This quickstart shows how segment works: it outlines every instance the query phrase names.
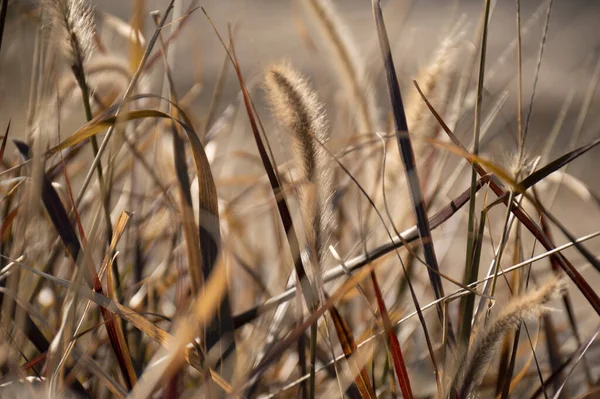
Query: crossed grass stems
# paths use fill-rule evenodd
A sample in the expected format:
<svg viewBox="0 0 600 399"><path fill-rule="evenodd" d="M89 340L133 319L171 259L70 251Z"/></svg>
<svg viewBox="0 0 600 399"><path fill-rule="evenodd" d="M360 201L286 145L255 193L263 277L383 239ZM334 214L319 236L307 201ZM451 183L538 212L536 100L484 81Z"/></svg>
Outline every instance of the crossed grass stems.
<svg viewBox="0 0 600 399"><path fill-rule="evenodd" d="M445 304L459 297L463 299L463 307L471 312L475 310L473 300L477 294L481 296L480 308L475 316L485 314L486 321L488 312L481 307L485 300L493 297L497 278L515 270L530 266L533 262L550 256L554 269L563 269L590 303L596 312L600 312L600 301L594 291L576 269L559 251L574 245L592 266L599 270L598 260L581 244L585 241L597 237L596 233L577 239L549 212L541 204L537 199L537 194L529 194L529 190L552 173L562 168L597 145L599 140L574 150L517 181L511 173L478 156L478 151L481 129L481 109L485 64L487 25L490 3L485 1L480 50L478 85L475 107L474 152L469 152L464 148L415 82L416 87L428 110L451 140L451 145L432 139L428 140L432 144L463 156L472 166L473 174L471 186L464 192L430 219L425 216L425 204L414 162L402 98L400 92L380 8L378 2L374 0L373 5L385 68L388 77L387 81L395 126L395 134L407 173L417 225L413 228L401 233L388 231L389 242L356 258L346 261L341 261L339 265L323 274L322 284L346 276L351 276L353 272L362 269L361 278L370 273L375 291L379 290L373 271L375 260L402 247L407 248L413 258L427 268L432 287L437 299L424 307L419 306L413 291L413 298L417 309L414 314L418 315L424 328L426 324L421 311L432 307L436 307L440 321L444 327L444 335L443 342L447 345L451 356L457 355L456 351L467 351L471 337L470 323L465 324L465 320L470 321L471 317L464 318L457 338L445 309ZM143 54L119 105L112 108L92 119L89 111L88 96L84 94L84 103L89 122L66 142L50 150L49 155L68 148L80 149L85 139L91 138L95 157L91 168L85 178L79 194L76 199L70 194L75 214L76 226L83 232L77 211L81 212L85 204L81 202L95 172L100 179L99 187L106 217L108 213L107 207L110 190L103 186L103 174L100 160L120 121L139 120L143 121L148 118L162 118L170 125L174 137L177 138L185 132L192 145L197 173L205 179L212 181L209 164L204 153L204 144L196 139L197 135L193 128L193 123L184 110L178 106L177 94L171 89L169 102L173 106L170 114L152 110L128 111L124 108L127 104L149 96L133 96L133 91L139 78L149 63L157 59L150 57L154 44L159 41L167 76L172 89L172 80L165 54L169 42L178 32L177 28L168 40L163 40L161 32L173 7L173 0L157 22L157 27ZM253 321L267 310L292 298L296 289L292 288L280 295L270 299L262 305L236 316L227 313L228 306L223 306L224 301L220 301L221 313L212 323L201 323L201 328L208 329L208 334L196 350L201 360L191 360L195 357L188 352L184 357L186 361L201 369L206 380L217 381L217 385L231 393L238 392L256 383L263 372L293 343L303 339L305 328L311 327L310 365L303 365L301 370L309 372L284 388L285 390L309 380L309 384L301 390L308 397L315 397L316 371L315 363L317 330L315 321L327 311L335 311L334 299L339 299L344 292L360 281L356 276L350 280L353 284L346 283L332 296L307 299L311 317L306 321L300 320L299 326L287 335L279 344L266 351L263 358L248 374L251 378L246 383L235 389L229 386L226 381L219 380L219 374L203 365L207 350L235 329ZM509 222L513 215L545 248L547 252L517 264L503 271L498 266L486 279L475 281L478 273L472 269L477 265L480 248L482 243L487 212L493 207L502 203L507 206L506 220L500 245L502 249L508 240ZM467 247L467 277L464 282L458 282L450 279L439 272L431 238L430 229L439 227L461 208L469 201L469 241ZM118 297L114 290L119 287L119 270L115 261L114 247L124 229L123 225L111 233L112 225L108 223L107 237L111 247L103 264L102 270L112 270L107 277L118 281L111 280L107 287L111 299L102 301L95 299L101 307L112 345L128 389L134 386L136 378L121 324L114 319L110 312L115 312L122 317L129 309L112 306L110 311L107 304L118 305ZM270 178L271 187L280 207L279 211L288 232L293 231L292 223L289 210L285 211L284 192L281 187L285 181L273 164L273 156L263 147L270 148L261 123L255 115L254 106L244 82L239 64L234 51L232 39L228 46L223 44L236 70L239 79L246 108L253 129L254 137L261 153L262 162ZM192 277L193 293L197 294L195 305L199 304L201 298L206 300L200 288L211 274L213 266L218 263L214 247L222 244L225 251L226 244L220 242L213 225L212 231L207 231L201 219L199 236L192 226L184 229L190 264L200 265L200 271L191 267L189 272ZM406 316L392 324L383 301L378 301L379 311L383 318L384 329L356 344L348 331L338 332L340 341L347 340L351 348L344 356L349 362L352 358L352 354L367 343L384 333L388 335L386 339L393 361L393 365L404 397L412 397L412 391L394 328L414 315ZM64 209L49 180L43 180L42 200L62 241L69 251L75 263L79 265L91 261L83 256L79 256L80 251L85 253L85 240L82 233L83 247L78 239L69 217ZM182 201L178 204L173 200L169 199L171 206L182 211L188 221L194 219L191 209L192 205L183 142L175 139L176 166ZM385 226L385 221L374 202L348 169L344 165L343 161L330 152L325 144L316 137L309 137L316 145L315 149L322 149L350 179L352 184L356 185ZM479 233L476 228L475 205L475 194L484 186L489 187L499 198L484 209L481 215ZM518 48L519 60L519 100L518 129L519 158L522 164L523 148L530 120L531 108L529 111L524 129L522 125L521 106L520 33ZM158 178L130 140L126 138L126 143L133 153L135 158L140 161L167 198L171 197ZM569 238L570 242L556 249L549 236L548 223L553 223ZM87 84L83 75L83 60L76 60L75 65L72 69L82 92L88 93ZM212 214L218 214L213 205L216 198L216 192L204 193L200 192L201 208L210 210ZM356 377L354 382L361 396L366 397L374 393L374 384ZM521 201L529 201L534 204L542 221L541 227L527 214L522 210ZM92 265L90 275L83 274L99 295L103 295L101 283ZM440 278L448 279L462 288L451 295L444 295ZM534 87L536 83L543 52L552 2L549 2L545 29L539 56ZM306 275L305 265L300 261L300 255L298 251L294 257L297 263L296 268L298 279L302 282ZM438 371L432 347L429 343L429 350L437 376L438 394L442 393L445 388ZM567 360L563 365L579 360L590 344L577 339L579 359L574 356ZM174 359L164 371L165 375L170 375L181 366L182 359ZM30 319L26 319L26 324L31 333L40 340L43 336ZM148 324L140 320L134 321L130 316L126 319L144 332L149 333ZM418 253L407 244L418 242L424 247L425 260L421 259ZM107 128L108 130L100 146L94 143L96 134ZM29 148L18 142L17 144L25 160L30 156ZM313 282L302 287L305 296L316 289ZM544 383L536 358L536 367L542 381L542 392L546 394L545 389L548 384L548 379ZM41 342L37 348L43 353L48 353L49 344ZM452 386L450 394L454 393L461 396L465 393L460 387ZM10 124L3 139L1 155L3 155L10 129ZM25 266L21 261L11 260L5 271L17 265ZM2 12L2 29L4 24L8 2L4 1ZM563 368L554 368L550 379L559 377ZM52 170L62 170L66 174L65 161L61 160L61 166L55 165ZM195 9L191 6L179 25L183 24ZM123 394L117 383L112 385L113 393ZM570 313L572 330L577 337L576 323ZM67 160L74 156L76 150L71 150L63 158ZM191 324L197 323L201 317L192 315L190 320ZM498 250L495 262L499 266L502 250ZM175 353L186 352L181 342ZM486 284L483 292L476 291L479 284ZM109 155L108 165L112 165L115 159L113 155ZM59 281L49 276L37 273L50 281ZM344 324L343 319L336 319L336 327ZM208 183L208 189L214 191L214 183ZM368 115L369 106L360 108ZM66 286L72 288L73 283L62 281ZM562 293L566 305L568 303L567 294ZM524 324L531 345L533 346L529 332ZM330 360L330 364L334 364L342 358ZM132 391L139 395L144 388ZM299 250L299 244L291 244ZM529 104L533 103L535 91ZM425 338L430 339L425 329ZM507 190L501 180L509 186ZM81 389L76 382L75 389ZM206 340L211 333L213 338ZM407 274L407 280L410 286L410 280ZM193 336L190 331L186 336ZM205 316L206 321L212 318ZM111 378L104 377L107 382ZM520 169L515 175L521 174ZM154 333L161 335L165 332ZM501 392L505 395L506 389ZM28 269L35 273L34 269Z"/></svg>

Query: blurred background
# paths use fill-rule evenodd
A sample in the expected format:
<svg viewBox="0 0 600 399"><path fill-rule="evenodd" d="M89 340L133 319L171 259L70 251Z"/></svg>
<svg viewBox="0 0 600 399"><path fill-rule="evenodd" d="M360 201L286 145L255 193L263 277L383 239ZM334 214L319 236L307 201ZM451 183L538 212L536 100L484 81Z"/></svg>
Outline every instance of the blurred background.
<svg viewBox="0 0 600 399"><path fill-rule="evenodd" d="M185 1L175 3L175 13L182 15L194 8L193 12L183 25L174 46L170 47L170 58L177 88L182 94L197 82L202 93L196 97L195 106L201 109L207 106L224 58L223 48L199 6L204 7L222 35L227 38L227 25L234 24L236 49L244 72L249 81L258 76L269 62L284 59L289 60L302 71L312 76L321 92L332 93L334 87L327 57L313 42L318 39L304 23L299 5L294 0L217 0L197 2ZM566 127L572 126L589 87L597 60L600 41L597 22L600 18L600 2L592 0L555 0L553 6L532 115L529 145L536 146L542 143L569 93L574 92L573 105L567 115ZM468 34L463 39L475 48L474 35L482 11L483 1L471 0L424 0L418 1L390 0L382 2L401 80L405 87L427 61L446 33L458 22ZM4 126L10 118L16 131L25 127L24 123L30 83L35 30L35 2L19 0L12 2L0 62L0 105L3 111L0 122ZM509 50L515 39L515 1L497 1L491 17L488 50L488 78L485 84L486 96L491 99L506 89L509 95L493 130L497 131L482 148L500 156L512 146L499 136L514 135L515 121L516 54ZM523 105L528 108L545 19L548 1L526 0L522 2L523 50ZM370 73L381 75L380 55L377 48L370 0L345 0L335 2L341 19L347 23L358 48L368 56ZM109 14L124 21L131 21L137 1L103 0L94 2L98 20ZM143 31L146 39L150 38L155 25L149 11L165 9L166 0L144 1ZM594 170L577 161L569 169L587 182L594 182ZM230 69L225 83L224 98L232 98L240 91ZM112 50L127 55L128 47L122 37L107 41ZM592 112L585 122L582 139L590 138L597 123ZM591 110L598 107L598 96L593 95ZM569 134L560 134L560 143L566 143ZM385 100L385 90L377 90L378 96ZM467 122L458 133L471 130ZM376 82L380 86L383 80L378 75Z"/></svg>

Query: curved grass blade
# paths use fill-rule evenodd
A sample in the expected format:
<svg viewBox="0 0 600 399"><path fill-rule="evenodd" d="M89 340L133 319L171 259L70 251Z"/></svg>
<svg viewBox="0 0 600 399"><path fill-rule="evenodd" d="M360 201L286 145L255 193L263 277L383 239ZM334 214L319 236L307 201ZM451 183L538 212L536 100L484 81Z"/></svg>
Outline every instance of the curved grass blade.
<svg viewBox="0 0 600 399"><path fill-rule="evenodd" d="M198 137L193 131L190 135L190 142L192 146L196 165L202 165L197 169L199 186L199 227L195 227L192 197L190 189L190 182L187 170L185 145L180 135L180 130L173 118L171 124L173 143L174 161L180 192L181 209L183 216L182 224L188 252L188 266L192 280L192 287L194 295L198 295L205 281L211 274L218 257L220 246L220 229L217 193L209 162L200 140L193 140L191 136ZM205 332L204 343L207 352L219 342L231 342L231 348L221 348L221 362L230 351L235 349L234 329L228 294L225 293L219 306L219 310ZM159 35L160 45L165 72L169 85L172 109L172 116L176 117L179 110L178 99L167 58L166 47L162 35ZM190 129L192 124L186 121Z"/></svg>
<svg viewBox="0 0 600 399"><path fill-rule="evenodd" d="M52 155L62 150L76 145L84 140L89 138L105 130L114 126L117 121L128 121L146 118L155 118L172 119L173 117L161 111L148 109L150 110L134 110L118 116L114 115L100 115L85 124L72 135L64 140L56 146L52 147L47 151L47 155Z"/></svg>

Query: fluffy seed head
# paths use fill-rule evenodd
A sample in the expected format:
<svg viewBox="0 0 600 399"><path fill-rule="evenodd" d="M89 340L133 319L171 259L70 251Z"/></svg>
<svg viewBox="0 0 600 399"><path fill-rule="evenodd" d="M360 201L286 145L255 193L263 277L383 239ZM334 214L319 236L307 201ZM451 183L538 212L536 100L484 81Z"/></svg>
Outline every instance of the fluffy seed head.
<svg viewBox="0 0 600 399"><path fill-rule="evenodd" d="M307 226L309 243L316 251L317 259L320 263L325 254L328 243L331 218L331 198L332 194L331 185L331 171L326 164L326 153L319 141L323 144L328 138L328 133L322 106L306 80L286 63L281 63L268 67L265 76L265 90L267 99L273 114L279 125L291 135L294 146L293 152L305 183L300 191L300 201Z"/></svg>
<svg viewBox="0 0 600 399"><path fill-rule="evenodd" d="M93 50L93 38L95 30L94 17L94 9L88 0L45 0L46 7L50 20L50 25L55 28L59 37L61 51L67 60L72 65L82 65L90 56Z"/></svg>
<svg viewBox="0 0 600 399"><path fill-rule="evenodd" d="M562 295L566 288L566 281L555 277L536 290L511 300L505 308L490 322L489 326L477 337L460 363L453 385L457 390L459 397L470 397L482 378L495 352L498 343L506 333L517 327L522 321L535 319L544 313L549 311L548 303Z"/></svg>

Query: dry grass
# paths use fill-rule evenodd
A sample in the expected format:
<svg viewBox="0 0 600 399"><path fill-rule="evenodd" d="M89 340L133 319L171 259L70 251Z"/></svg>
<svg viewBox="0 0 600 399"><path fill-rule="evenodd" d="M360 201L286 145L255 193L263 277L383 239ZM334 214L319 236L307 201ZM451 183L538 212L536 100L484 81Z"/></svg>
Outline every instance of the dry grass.
<svg viewBox="0 0 600 399"><path fill-rule="evenodd" d="M395 42L406 50L417 45L403 42L410 32L388 37L399 29L377 0L372 0L372 48L362 48L335 0L300 0L296 9L299 33L316 63L327 66L325 74L311 77L291 62L261 58L261 69L252 71L235 41L238 25L226 32L212 22L211 10L173 0L152 15L155 23L144 38L145 1L135 1L130 22L97 12L87 0L43 0L34 6L3 0L0 15L0 51L23 28L36 31L28 103L19 117L28 122L24 133L6 125L0 146L0 397L14 398L381 397L593 397L599 385L597 338L600 301L594 282L600 269L596 239L600 232L581 230L600 221L598 186L582 182L571 163L592 158L600 141L595 105L600 66L595 54L575 72L586 88L571 87L546 141L538 141L536 118L545 52L551 38L554 1L548 1L528 20L517 0L513 42L498 60L489 54L495 3L485 0L478 19L447 17L445 34L414 75L404 70ZM174 57L187 24L207 24L223 49L202 57L226 57L212 91L198 66L195 84L182 92ZM512 147L505 163L493 158L490 143L497 136ZM516 76L514 82L500 82L499 65ZM234 81L240 96L227 96L224 88ZM557 148L556 143L571 134L568 146ZM126 44L127 51L114 51L117 42ZM540 38L531 29L540 24ZM575 114L573 127L566 114Z"/></svg>

